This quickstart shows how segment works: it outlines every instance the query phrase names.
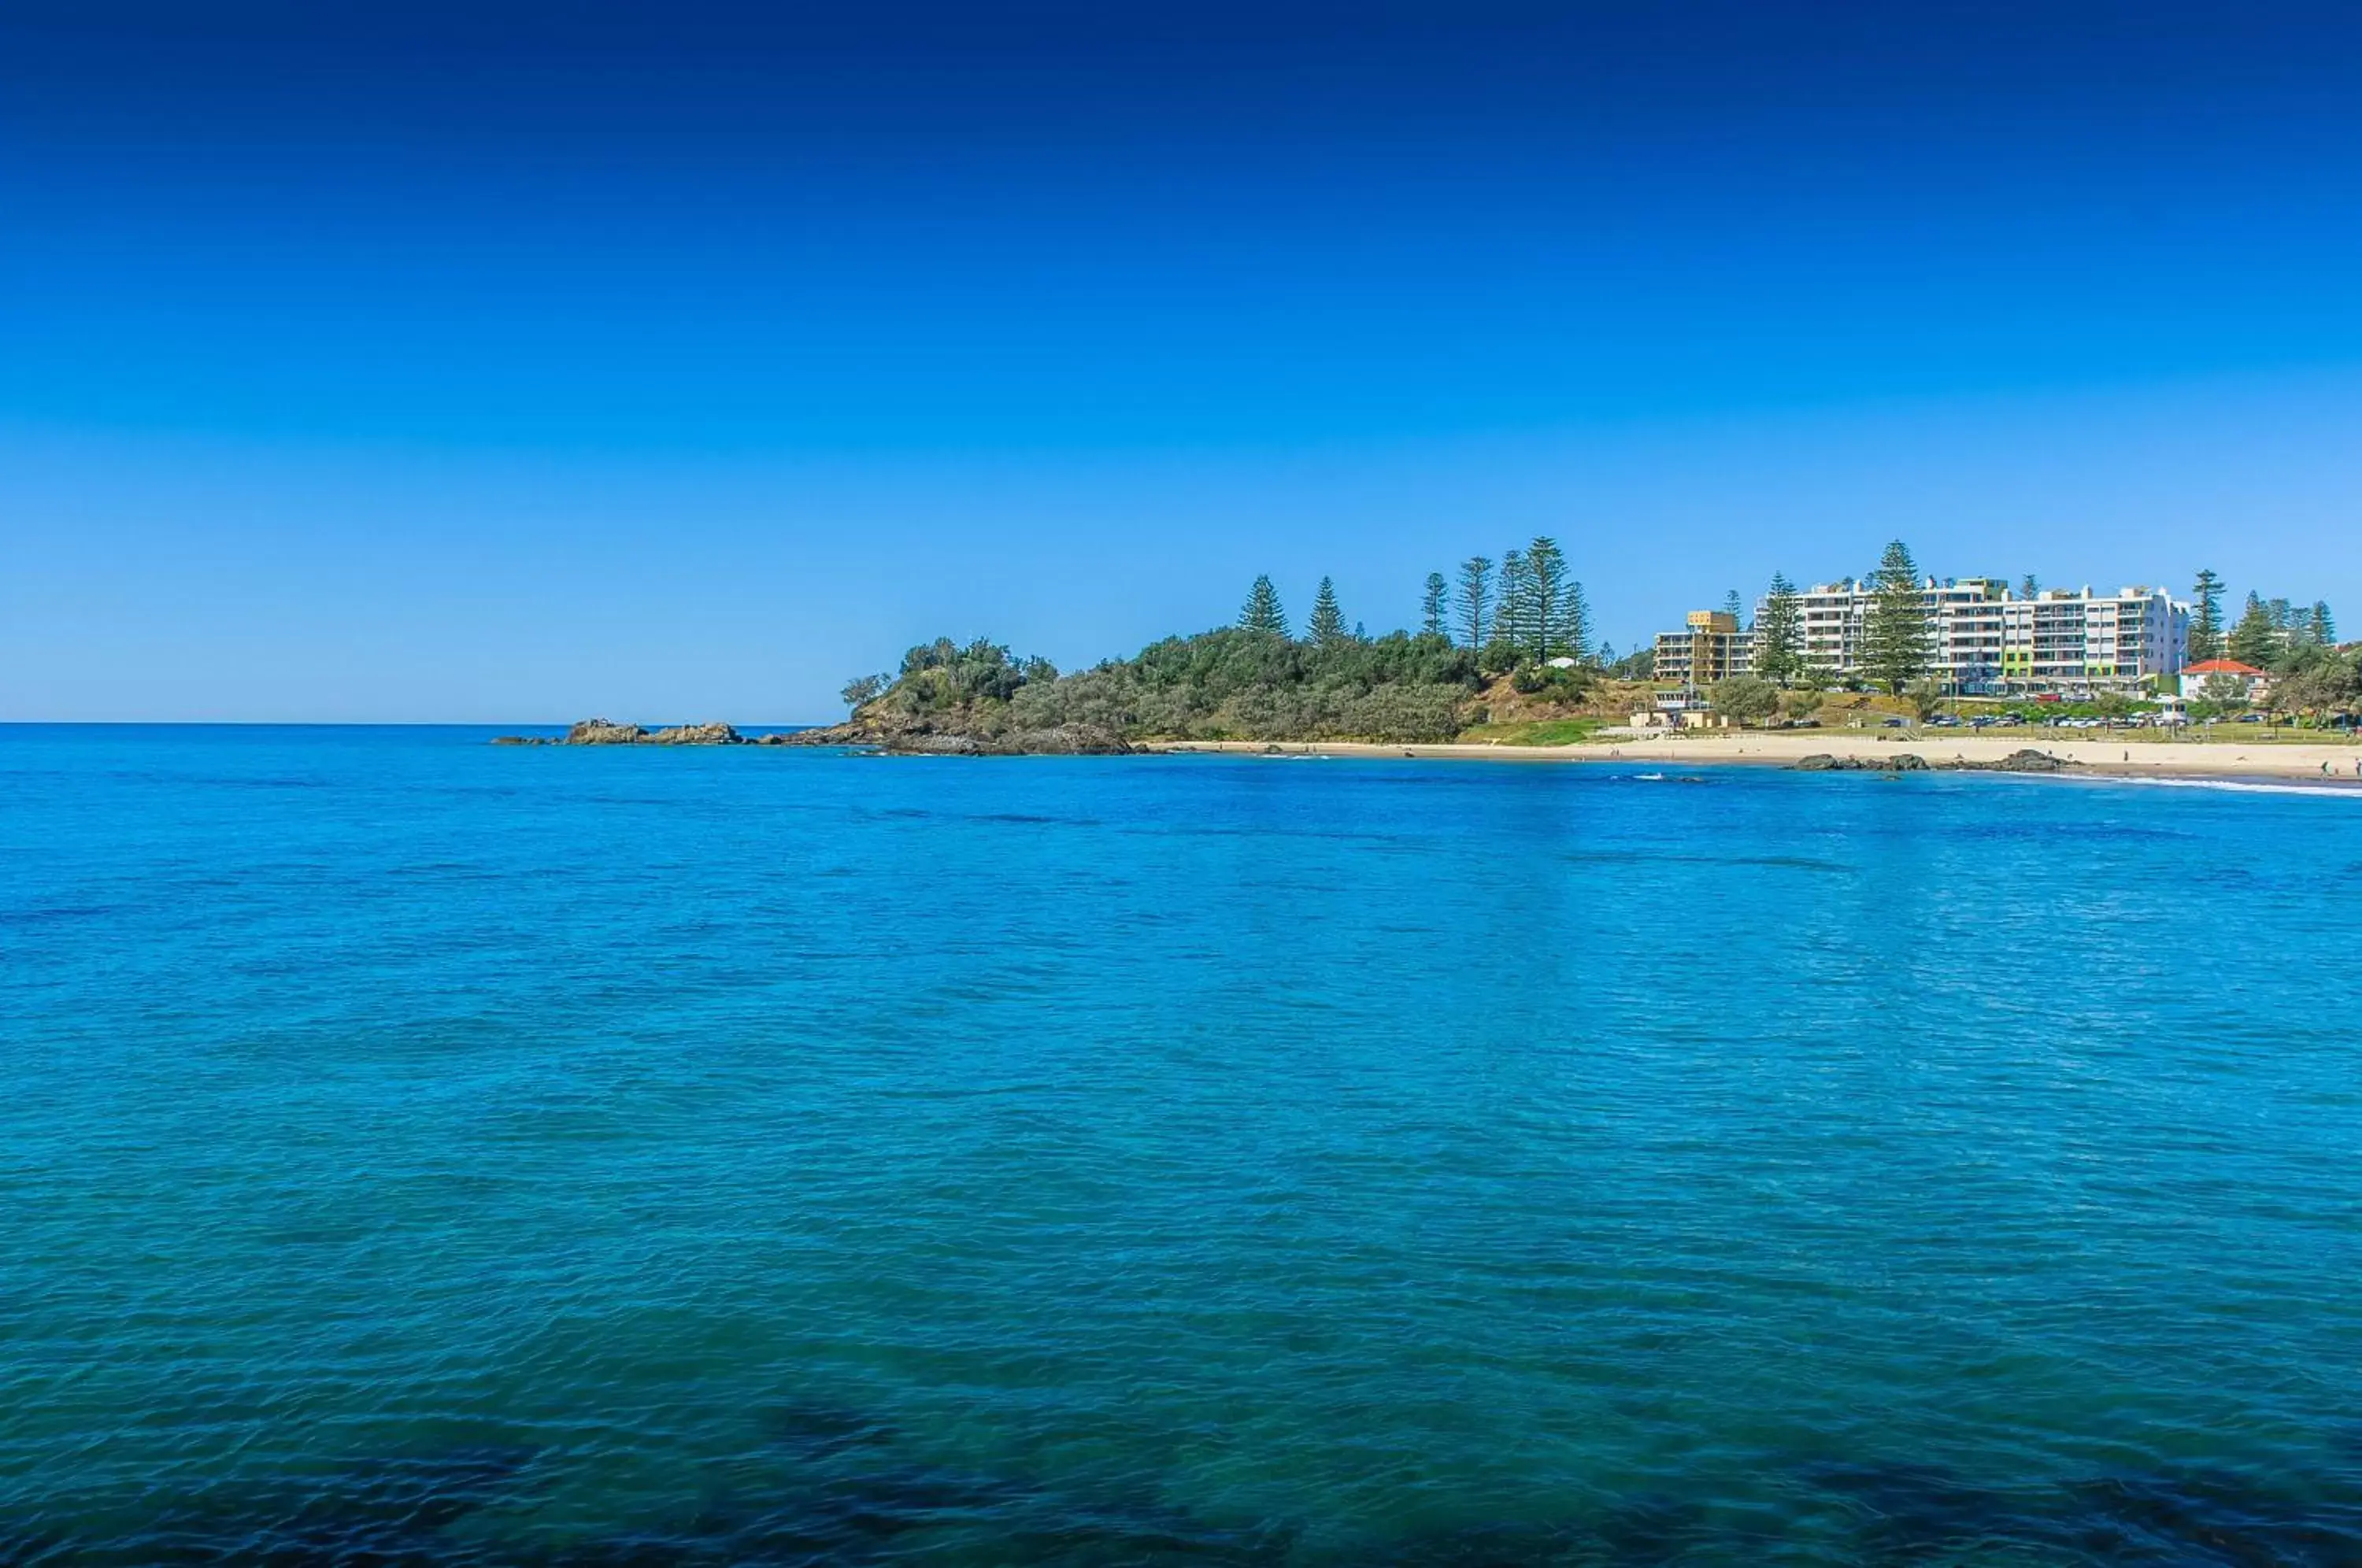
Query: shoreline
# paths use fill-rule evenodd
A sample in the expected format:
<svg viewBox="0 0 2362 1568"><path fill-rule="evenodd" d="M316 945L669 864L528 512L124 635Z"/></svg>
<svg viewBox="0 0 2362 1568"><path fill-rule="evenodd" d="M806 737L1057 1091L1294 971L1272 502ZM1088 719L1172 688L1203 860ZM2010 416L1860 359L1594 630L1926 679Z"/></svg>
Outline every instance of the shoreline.
<svg viewBox="0 0 2362 1568"><path fill-rule="evenodd" d="M1522 746L1496 744L1320 742L1284 743L1184 741L1142 743L1140 750L1159 755L1198 754L1460 759L1538 763L1660 763L1789 767L1815 754L1873 763L1914 754L1939 771L1953 763L1991 765L2022 749L2038 750L2077 766L2059 773L2015 776L2308 783L2362 792L2362 745L2282 743L2240 745L2235 743L2062 741L2048 743L1936 734L1891 739L1823 732L1805 734L1768 732L1625 742L1589 741L1559 746Z"/></svg>

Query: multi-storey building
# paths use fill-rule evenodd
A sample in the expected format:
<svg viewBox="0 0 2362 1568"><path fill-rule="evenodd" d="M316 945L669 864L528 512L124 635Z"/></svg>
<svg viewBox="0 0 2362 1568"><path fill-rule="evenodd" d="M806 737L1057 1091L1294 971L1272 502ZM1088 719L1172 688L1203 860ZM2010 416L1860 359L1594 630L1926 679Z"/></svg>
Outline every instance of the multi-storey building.
<svg viewBox="0 0 2362 1568"><path fill-rule="evenodd" d="M2003 610L2010 602L2009 589L2001 580L1987 578L1930 580L1922 588L1922 603L1929 623L1932 671L1958 690L1988 690L2000 677L2005 633ZM1807 665L1827 679L1842 679L1860 672L1865 654L1866 625L1877 593L1869 582L1848 579L1806 589L1800 595L1801 650Z"/></svg>
<svg viewBox="0 0 2362 1568"><path fill-rule="evenodd" d="M1660 685L1696 690L1749 670L1751 634L1741 629L1736 617L1725 612L1694 611L1688 613L1684 629L1658 635L1654 646L1653 679Z"/></svg>
<svg viewBox="0 0 2362 1568"><path fill-rule="evenodd" d="M2128 586L2114 595L2053 591L2007 604L2001 677L2004 690L2124 689L2148 676L2178 676L2187 657L2188 610L2159 590Z"/></svg>
<svg viewBox="0 0 2362 1568"><path fill-rule="evenodd" d="M2132 688L2144 678L2177 675L2187 655L2188 608L2159 589L2129 586L2112 595L2052 590L2020 598L2000 578L1927 579L1921 590L1923 612L1928 621L1930 673L1956 695L2005 695L2048 690L2071 695ZM1866 625L1877 593L1869 582L1849 579L1812 587L1799 594L1801 655L1822 679L1839 681L1863 675Z"/></svg>

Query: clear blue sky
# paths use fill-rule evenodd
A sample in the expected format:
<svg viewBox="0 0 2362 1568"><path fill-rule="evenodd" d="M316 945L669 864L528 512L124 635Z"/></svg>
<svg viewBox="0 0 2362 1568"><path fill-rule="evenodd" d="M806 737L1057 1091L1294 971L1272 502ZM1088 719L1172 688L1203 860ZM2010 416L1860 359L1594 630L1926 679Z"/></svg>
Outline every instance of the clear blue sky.
<svg viewBox="0 0 2362 1568"><path fill-rule="evenodd" d="M2362 632L2362 19L2333 5L1828 4L767 6L57 6L33 0L0 11L0 719L829 719L841 681L935 634L988 634L1072 665L1230 618L1258 570L1301 613L1324 571L1373 631L1408 621L1425 572L1544 531L1561 538L1619 648L1736 587L1861 571L1899 534L1929 569L2110 585L2222 570L2235 590L2328 601Z"/></svg>

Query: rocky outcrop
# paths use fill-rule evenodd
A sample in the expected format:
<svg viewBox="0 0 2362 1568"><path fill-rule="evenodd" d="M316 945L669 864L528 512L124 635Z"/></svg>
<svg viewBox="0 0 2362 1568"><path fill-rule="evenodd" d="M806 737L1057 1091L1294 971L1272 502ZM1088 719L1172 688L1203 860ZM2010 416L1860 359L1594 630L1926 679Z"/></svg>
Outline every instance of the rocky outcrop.
<svg viewBox="0 0 2362 1568"><path fill-rule="evenodd" d="M745 744L747 739L729 724L718 723L673 726L651 732L637 724L619 723L602 719L590 719L573 724L564 737L498 736L491 744L509 745L708 745Z"/></svg>
<svg viewBox="0 0 2362 1568"><path fill-rule="evenodd" d="M2026 773L2053 773L2085 766L2074 760L2024 747L2002 759L1982 762L1957 759L1931 764L1916 754L1904 753L1877 757L1838 756L1828 754L1809 755L1792 765L1792 771L1856 771L1891 773L1930 770Z"/></svg>
<svg viewBox="0 0 2362 1568"><path fill-rule="evenodd" d="M1957 762L1950 765L1954 769L2023 773L2054 773L2087 766L2075 760L2028 748L2022 748L1997 761L1983 763Z"/></svg>
<svg viewBox="0 0 2362 1568"><path fill-rule="evenodd" d="M1930 770L1931 765L1916 754L1902 753L1889 756L1871 757L1838 756L1828 754L1814 754L1802 758L1791 767L1793 771L1838 771L1900 772Z"/></svg>
<svg viewBox="0 0 2362 1568"><path fill-rule="evenodd" d="M502 745L742 745L842 746L899 754L951 756L1025 755L1123 755L1134 749L1112 731L1096 725L1076 724L1032 730L995 732L965 726L955 715L938 715L914 720L907 715L862 716L826 729L745 736L727 723L689 724L650 731L639 725L592 718L574 724L563 737L503 735L491 742Z"/></svg>
<svg viewBox="0 0 2362 1568"><path fill-rule="evenodd" d="M946 756L1089 756L1130 754L1135 749L1111 730L1090 724L1067 724L1051 728L994 732L966 726L955 715L912 716L863 712L839 726L761 737L764 745L852 747L891 754Z"/></svg>
<svg viewBox="0 0 2362 1568"><path fill-rule="evenodd" d="M647 738L647 732L636 724L618 724L603 719L591 719L578 723L570 728L563 742L568 745L597 745L638 744Z"/></svg>
<svg viewBox="0 0 2362 1568"><path fill-rule="evenodd" d="M745 738L730 724L719 723L667 727L643 738L642 744L690 745L744 745Z"/></svg>

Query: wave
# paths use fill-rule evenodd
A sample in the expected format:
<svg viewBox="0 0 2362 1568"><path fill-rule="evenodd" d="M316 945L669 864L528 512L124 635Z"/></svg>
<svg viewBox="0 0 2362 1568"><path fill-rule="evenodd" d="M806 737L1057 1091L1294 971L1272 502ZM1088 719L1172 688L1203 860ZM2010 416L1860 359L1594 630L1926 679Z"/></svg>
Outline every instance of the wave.
<svg viewBox="0 0 2362 1568"><path fill-rule="evenodd" d="M2097 784L2108 784L2334 798L2362 801L2362 786L2348 784L2323 784L2220 778L2174 778L2113 775L2085 775L2080 781Z"/></svg>

